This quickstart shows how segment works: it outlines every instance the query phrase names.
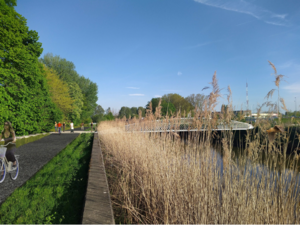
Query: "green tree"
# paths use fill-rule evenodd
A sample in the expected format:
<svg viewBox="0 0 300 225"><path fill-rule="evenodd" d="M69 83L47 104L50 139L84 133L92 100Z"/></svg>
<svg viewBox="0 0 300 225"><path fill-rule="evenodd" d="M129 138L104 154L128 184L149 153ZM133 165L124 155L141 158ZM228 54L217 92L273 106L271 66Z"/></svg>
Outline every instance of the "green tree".
<svg viewBox="0 0 300 225"><path fill-rule="evenodd" d="M194 109L197 105L197 109L202 110L203 110L204 102L207 97L205 95L199 94L192 94L188 96L185 99L186 101L190 103L193 107Z"/></svg>
<svg viewBox="0 0 300 225"><path fill-rule="evenodd" d="M84 97L77 83L73 82L68 84L69 92L73 102L72 105L72 109L70 113L69 114L69 119L70 119L76 124L78 124L80 120L83 107L84 103L83 104Z"/></svg>
<svg viewBox="0 0 300 225"><path fill-rule="evenodd" d="M13 7L17 5L17 0L5 0L5 2L9 7Z"/></svg>
<svg viewBox="0 0 300 225"><path fill-rule="evenodd" d="M132 112L130 108L128 107L123 106L123 108L122 106L119 112L119 118L123 118L125 115L127 119L131 118Z"/></svg>
<svg viewBox="0 0 300 225"><path fill-rule="evenodd" d="M94 112L91 118L92 118L93 121L97 123L103 119L104 113L105 112L101 105L97 105L97 106L94 111Z"/></svg>
<svg viewBox="0 0 300 225"><path fill-rule="evenodd" d="M176 111L176 109L174 105L170 102L168 102L164 99L162 99L161 106L162 107L161 110L161 115L166 117L167 111L169 116L174 114ZM160 99L161 98L153 98L151 99L152 105L152 110L153 114L154 114L159 103ZM149 106L150 102L148 102L148 105L147 103L146 108Z"/></svg>
<svg viewBox="0 0 300 225"><path fill-rule="evenodd" d="M137 107L131 107L130 111L131 109L131 115L134 116L138 115L138 111Z"/></svg>
<svg viewBox="0 0 300 225"><path fill-rule="evenodd" d="M74 63L58 56L55 56L51 53L46 53L43 58L40 58L40 61L46 65L46 66L55 70L60 79L64 81L68 84L76 83L80 88L83 95L83 105L81 111L81 120L85 120L91 117L97 104L98 96L97 98L98 90L97 84L92 82L88 79L80 75L76 72Z"/></svg>
<svg viewBox="0 0 300 225"><path fill-rule="evenodd" d="M61 113L51 100L49 91L46 79L43 75L43 68L38 62L38 58L44 49L41 48L42 44L38 40L38 33L29 29L26 23L26 19L21 15L17 13L13 7L17 2L12 0L8 1L0 0L0 41L0 83L2 84L0 87L0 124L7 120L11 121L15 130L17 135L23 134L34 133L44 131L49 131L53 126L53 119L60 117Z"/></svg>
<svg viewBox="0 0 300 225"><path fill-rule="evenodd" d="M72 105L74 101L73 100L70 94L70 91L68 86L64 81L60 80L55 71L46 67L44 64L40 64L43 66L43 73L47 81L47 82L51 96L52 101L54 102L63 113L65 117L70 113L72 112L73 107Z"/></svg>
<svg viewBox="0 0 300 225"><path fill-rule="evenodd" d="M162 116L166 116L167 114L168 111L168 116L174 115L176 111L176 109L174 105L170 102L169 103L164 100L163 100L161 104L162 108L161 110L162 114Z"/></svg>
<svg viewBox="0 0 300 225"><path fill-rule="evenodd" d="M145 116L146 109L145 108L140 106L139 108L138 106L138 113L141 109L142 115L142 117L146 117Z"/></svg>
<svg viewBox="0 0 300 225"><path fill-rule="evenodd" d="M114 120L115 119L112 113L113 112L108 112L110 113L106 114L103 116L104 120Z"/></svg>
<svg viewBox="0 0 300 225"><path fill-rule="evenodd" d="M163 99L167 102L171 102L174 106L177 112L180 110L182 114L185 110L186 112L187 113L194 108L192 104L189 102L183 97L178 94L167 94L163 96L162 95L162 100Z"/></svg>

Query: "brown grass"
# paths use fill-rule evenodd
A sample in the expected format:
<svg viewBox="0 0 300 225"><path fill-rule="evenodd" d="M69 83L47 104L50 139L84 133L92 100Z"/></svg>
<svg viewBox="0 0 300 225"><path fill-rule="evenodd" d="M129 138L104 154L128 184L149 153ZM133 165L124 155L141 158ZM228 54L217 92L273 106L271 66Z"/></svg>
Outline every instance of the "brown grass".
<svg viewBox="0 0 300 225"><path fill-rule="evenodd" d="M299 198L295 196L294 191L298 186L298 175L292 168L297 164L299 156L296 154L292 162L287 165L286 147L281 152L279 139L285 141L289 139L288 132L276 137L277 142L269 143L266 130L273 125L266 120L256 124L260 132L249 131L246 138L246 148L241 150L241 155L236 160L232 151L233 131L223 131L220 145L214 146L212 142L213 134L212 130L219 121L212 114L220 96L220 91L215 73L213 77L211 94L202 111L195 109L195 115L188 126L200 129L204 127L208 130L204 132L190 133L186 140L182 140L176 132L148 133L138 131L161 126L170 122L170 128L176 130L183 122L178 111L177 117L166 117L156 121L155 118L161 118L158 114L153 115L151 102L147 111L147 119L130 121L130 124L136 123L132 131L125 131L125 122L121 120L100 123L98 130L105 157L112 199L115 206L115 215L120 223L174 223L178 224L231 223L239 224L243 223L300 223L300 211ZM222 113L221 118L224 123L230 123L232 112L231 90L228 86L228 109ZM285 181L286 175L291 177L290 182ZM222 157L216 151L211 149L219 150ZM223 170L219 167L223 164Z"/></svg>

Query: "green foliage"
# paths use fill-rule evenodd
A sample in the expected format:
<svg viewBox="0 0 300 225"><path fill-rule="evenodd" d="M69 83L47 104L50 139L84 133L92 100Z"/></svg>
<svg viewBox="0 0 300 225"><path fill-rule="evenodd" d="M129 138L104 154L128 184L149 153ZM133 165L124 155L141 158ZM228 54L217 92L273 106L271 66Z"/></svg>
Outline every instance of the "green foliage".
<svg viewBox="0 0 300 225"><path fill-rule="evenodd" d="M207 96L200 94L192 94L185 98L186 101L190 103L193 107L194 109L197 105L197 109L202 110L203 110L204 102L207 97Z"/></svg>
<svg viewBox="0 0 300 225"><path fill-rule="evenodd" d="M145 117L146 109L140 106L139 108L138 106L138 112L141 111L142 113L142 117Z"/></svg>
<svg viewBox="0 0 300 225"><path fill-rule="evenodd" d="M167 113L167 111L169 116L174 114L176 111L176 109L174 105L172 104L174 103L168 102L164 99L162 99L161 104L161 112L162 116L166 116ZM153 114L154 114L159 103L160 99L161 98L153 98L151 99L152 105L152 110ZM148 105L147 103L146 108L149 106L150 102L148 102Z"/></svg>
<svg viewBox="0 0 300 225"><path fill-rule="evenodd" d="M17 0L5 0L5 2L9 7L13 7L17 5Z"/></svg>
<svg viewBox="0 0 300 225"><path fill-rule="evenodd" d="M123 118L125 115L127 119L131 118L131 116L132 112L130 108L128 107L123 106L123 108L122 106L119 112L119 118Z"/></svg>
<svg viewBox="0 0 300 225"><path fill-rule="evenodd" d="M115 118L112 113L113 112L108 112L110 113L106 114L103 116L103 120L110 120L108 121L113 120L115 119Z"/></svg>
<svg viewBox="0 0 300 225"><path fill-rule="evenodd" d="M50 96L46 79L42 74L43 69L38 62L38 58L42 52L41 44L38 40L38 32L29 30L26 24L26 19L15 11L12 6L16 6L16 1L8 1L0 0L0 38L1 42L0 47L0 83L2 84L0 87L0 124L7 120L11 121L15 130L17 135L47 131L53 127L52 119L59 116L59 111L53 105Z"/></svg>
<svg viewBox="0 0 300 225"><path fill-rule="evenodd" d="M293 112L286 112L285 115L291 117L300 117L300 112L299 111L295 111Z"/></svg>
<svg viewBox="0 0 300 225"><path fill-rule="evenodd" d="M103 119L104 111L104 110L101 105L97 105L97 106L94 112L92 118L91 116L92 120L93 121L97 123Z"/></svg>
<svg viewBox="0 0 300 225"><path fill-rule="evenodd" d="M76 139L48 163L32 178L24 185L13 192L0 207L0 224L12 224L16 223L37 224L77 224L81 223L81 217L83 209L85 196L86 192L89 164L93 139L93 135L89 134L82 134Z"/></svg>
<svg viewBox="0 0 300 225"><path fill-rule="evenodd" d="M51 96L52 101L56 104L59 109L65 114L63 115L67 115L72 112L73 108L74 101L71 94L70 95L71 91L67 84L63 81L61 81L54 70L47 68L44 64L40 64L43 65L44 69L43 73L47 80L47 82Z"/></svg>
<svg viewBox="0 0 300 225"><path fill-rule="evenodd" d="M72 85L76 83L79 87L83 96L82 99L78 92L76 87L76 93L79 95L73 96L76 102L74 106L75 106L75 112L72 113L72 116L77 118L78 113L80 112L80 120L82 121L88 118L90 119L97 105L98 96L97 98L98 89L97 84L92 82L88 79L78 74L75 69L75 65L71 62L59 56L55 56L51 53L46 53L43 58L40 58L40 61L46 65L46 66L55 70L60 79L66 82L67 84ZM83 104L80 111L78 107L81 105L81 100Z"/></svg>
<svg viewBox="0 0 300 225"><path fill-rule="evenodd" d="M168 116L174 115L176 111L176 109L174 105L171 102L167 103L164 99L161 104L162 108L161 110L162 114L162 116L166 116L167 114L168 111Z"/></svg>
<svg viewBox="0 0 300 225"><path fill-rule="evenodd" d="M81 115L84 103L83 102L84 97L78 84L74 82L68 84L69 90L70 95L73 101L71 113L70 111L69 115L69 119L70 119L75 123L77 124L81 117Z"/></svg>
<svg viewBox="0 0 300 225"><path fill-rule="evenodd" d="M194 109L194 107L189 101L178 94L169 94L162 96L162 99L173 104L177 112L180 110L182 114L185 111L187 113Z"/></svg>

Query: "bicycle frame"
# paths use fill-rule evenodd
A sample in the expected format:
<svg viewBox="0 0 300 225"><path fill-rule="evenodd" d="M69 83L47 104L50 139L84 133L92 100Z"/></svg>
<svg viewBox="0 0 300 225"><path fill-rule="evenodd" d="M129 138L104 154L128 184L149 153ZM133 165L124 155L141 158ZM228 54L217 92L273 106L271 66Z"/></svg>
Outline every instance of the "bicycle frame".
<svg viewBox="0 0 300 225"><path fill-rule="evenodd" d="M8 170L8 161L5 155L4 157L0 157L0 160L1 158L4 162L5 166L7 169L7 171L8 173L13 171L15 170ZM5 145L1 145L4 147L5 147L9 144L13 142L10 142ZM19 156L20 155L15 155L15 158L18 158ZM2 171L3 169L1 166L0 170Z"/></svg>

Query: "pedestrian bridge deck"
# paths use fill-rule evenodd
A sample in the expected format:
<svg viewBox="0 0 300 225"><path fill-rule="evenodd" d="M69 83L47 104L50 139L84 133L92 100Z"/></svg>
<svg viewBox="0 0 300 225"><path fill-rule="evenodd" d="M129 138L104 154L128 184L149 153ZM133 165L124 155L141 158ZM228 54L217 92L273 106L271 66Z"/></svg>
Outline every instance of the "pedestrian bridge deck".
<svg viewBox="0 0 300 225"><path fill-rule="evenodd" d="M171 121L167 122L164 120L157 120L153 122L148 122L148 121L136 123L125 125L125 130L128 131L151 132L181 132L200 131L204 131L208 130L208 127L207 123L203 122L203 123L199 129L193 120L194 119L188 119L182 118L184 119L176 120L169 120ZM242 122L231 120L231 122L229 123L224 123L223 121L219 120L218 119L217 124L214 128L209 128L210 130L214 131L237 130L247 130L255 128L250 124Z"/></svg>

